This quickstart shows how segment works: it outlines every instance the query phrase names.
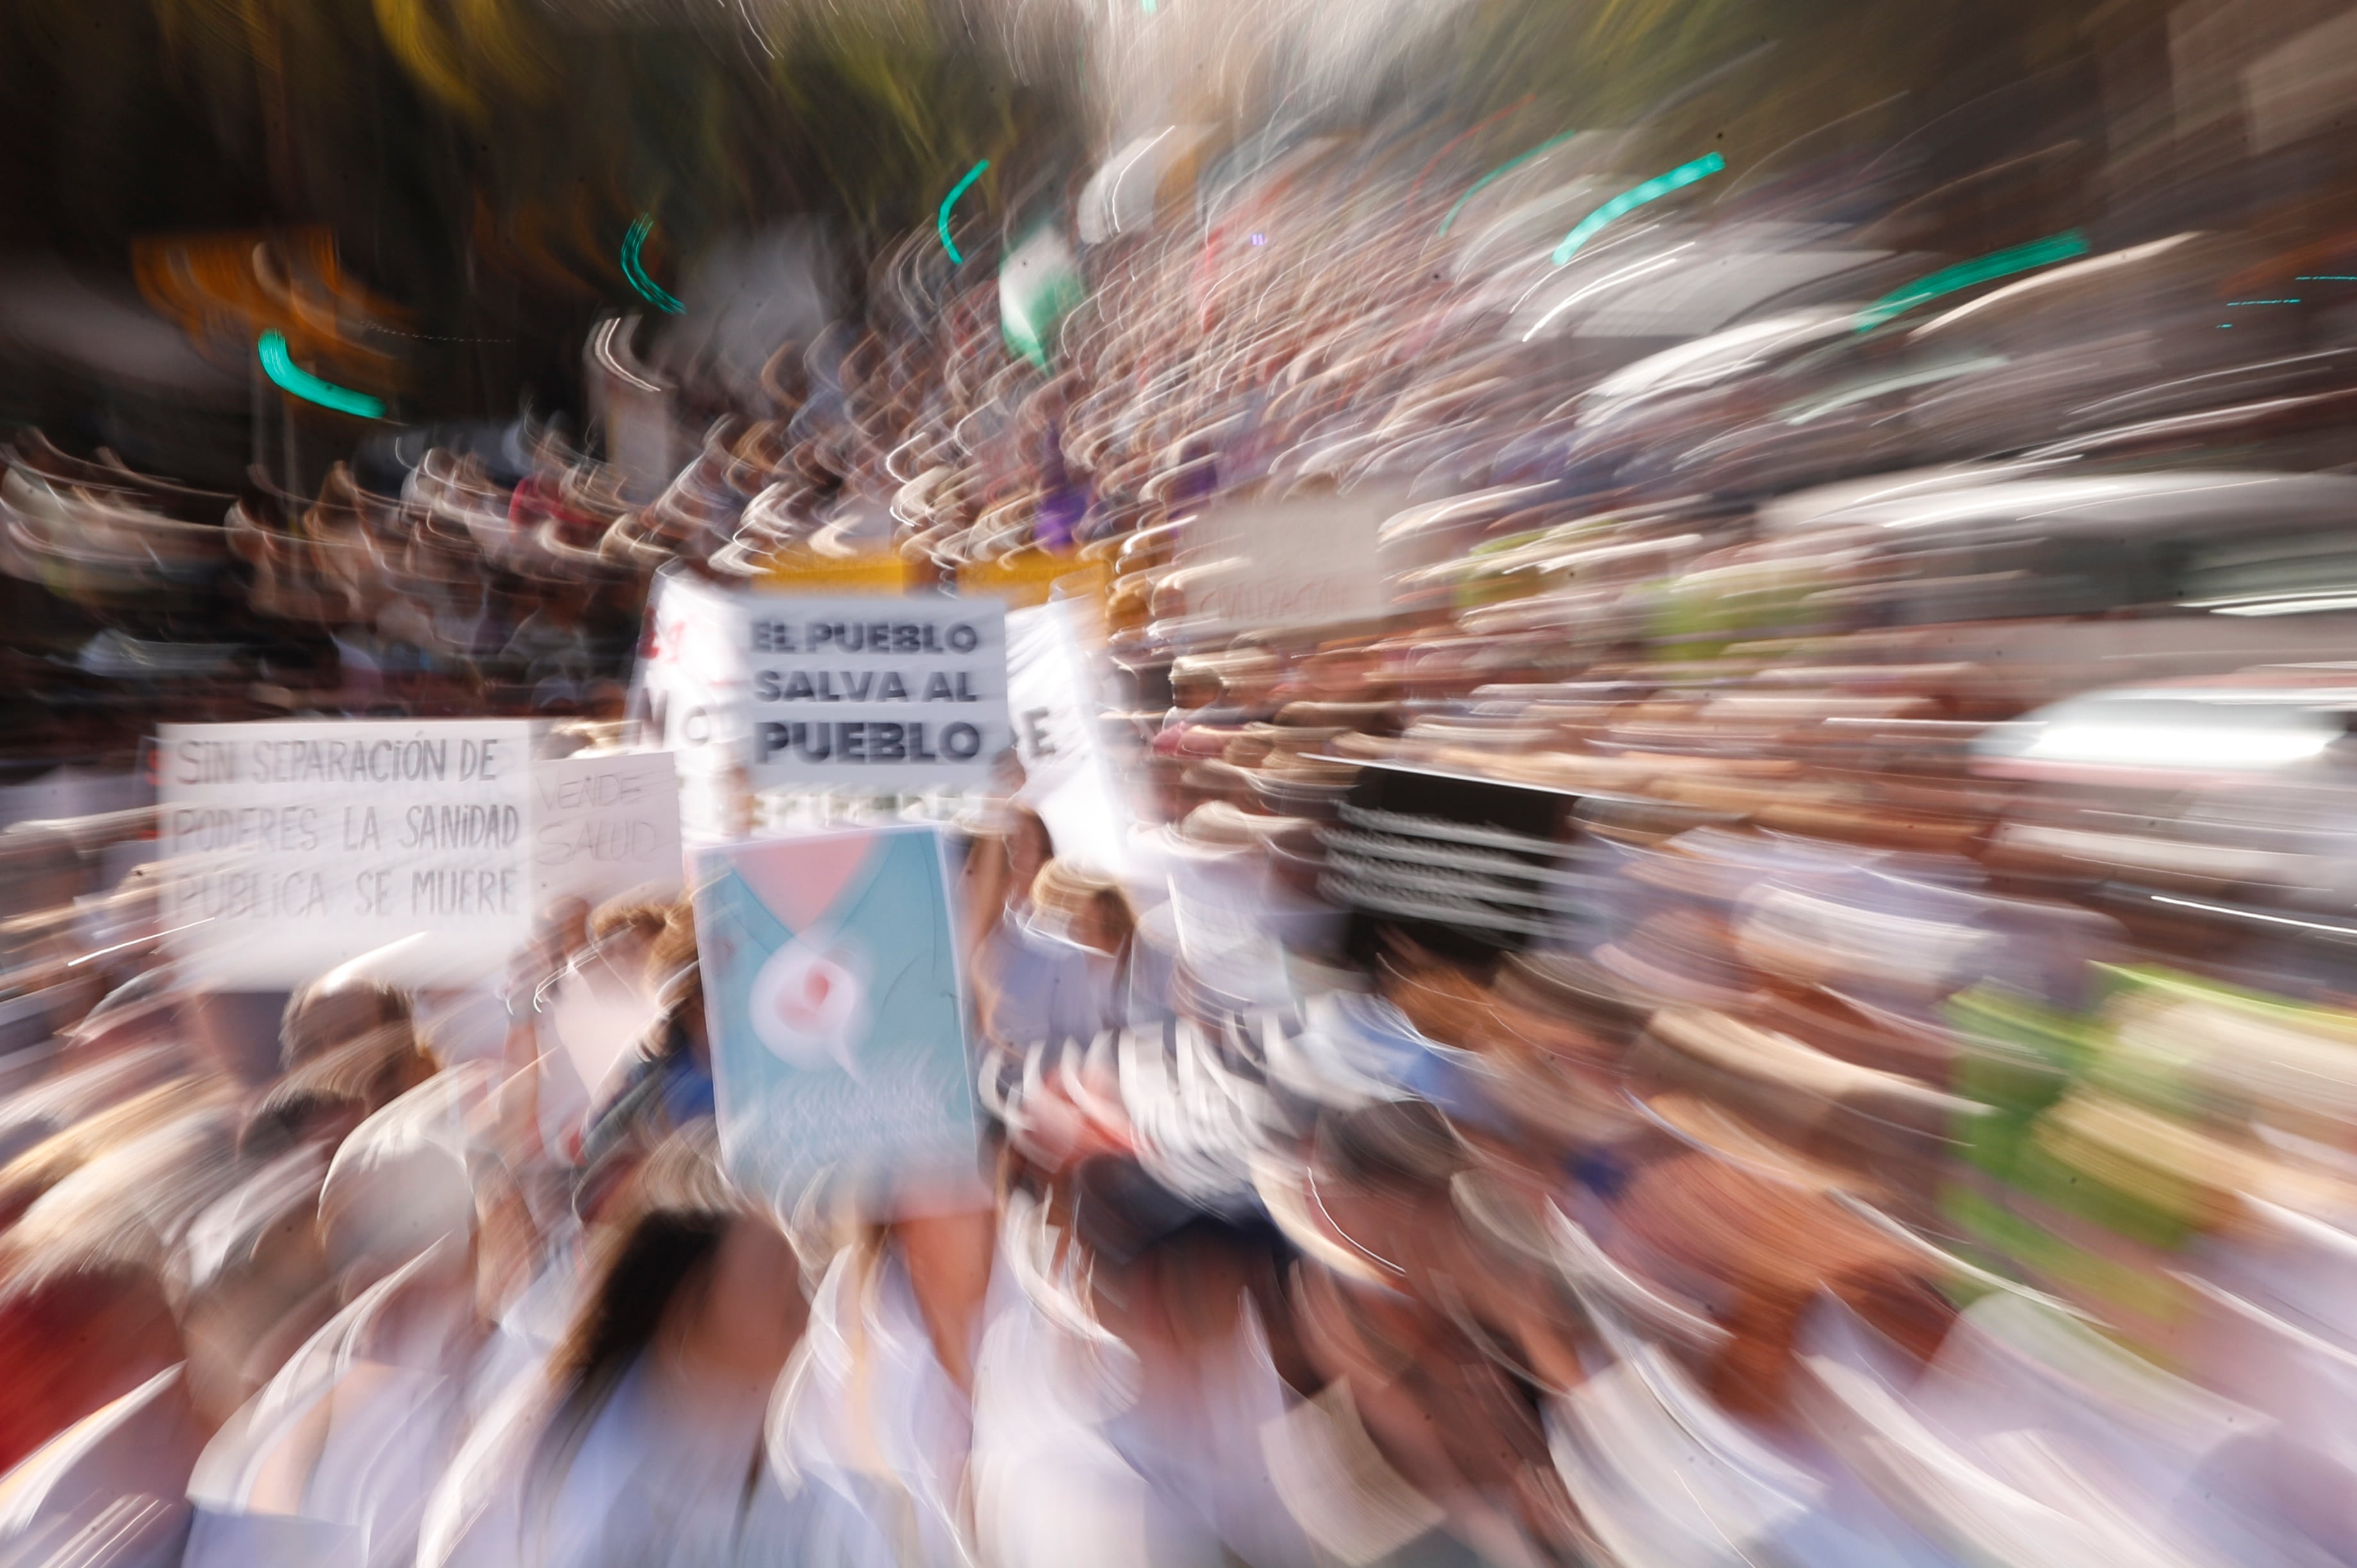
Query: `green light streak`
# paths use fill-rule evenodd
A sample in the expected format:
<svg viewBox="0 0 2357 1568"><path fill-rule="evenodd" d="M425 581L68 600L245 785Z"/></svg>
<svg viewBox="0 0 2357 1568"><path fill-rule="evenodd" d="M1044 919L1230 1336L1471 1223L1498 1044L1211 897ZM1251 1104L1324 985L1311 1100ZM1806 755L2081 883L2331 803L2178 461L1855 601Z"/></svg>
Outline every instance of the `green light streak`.
<svg viewBox="0 0 2357 1568"><path fill-rule="evenodd" d="M257 345L258 359L266 376L283 391L297 398L360 418L382 419L386 409L382 400L328 382L294 365L284 336L275 330L263 332Z"/></svg>
<svg viewBox="0 0 2357 1568"><path fill-rule="evenodd" d="M1857 331L1865 332L1925 302L1984 283L2084 255L2089 248L2082 232L2073 230L1942 269L1907 285L1861 311L1855 325Z"/></svg>
<svg viewBox="0 0 2357 1568"><path fill-rule="evenodd" d="M964 258L953 242L950 228L950 214L956 202L989 167L989 161L985 158L973 166L952 188L940 206L938 216L939 235L945 250L953 263L962 264Z"/></svg>
<svg viewBox="0 0 2357 1568"><path fill-rule="evenodd" d="M1722 156L1715 151L1620 193L1594 210L1573 228L1553 252L1552 263L1558 267L1565 265L1595 233L1625 213L1723 170L1727 165Z"/></svg>
<svg viewBox="0 0 2357 1568"><path fill-rule="evenodd" d="M1469 200L1489 184L1579 133L1576 130L1567 131L1521 154L1490 171L1469 187L1448 211L1438 229L1437 237L1445 237L1460 211Z"/></svg>
<svg viewBox="0 0 2357 1568"><path fill-rule="evenodd" d="M629 231L620 252L621 269L630 283L647 301L667 314L681 314L684 308L682 303L652 282L644 271L640 257L641 249L654 224L650 215L641 215Z"/></svg>

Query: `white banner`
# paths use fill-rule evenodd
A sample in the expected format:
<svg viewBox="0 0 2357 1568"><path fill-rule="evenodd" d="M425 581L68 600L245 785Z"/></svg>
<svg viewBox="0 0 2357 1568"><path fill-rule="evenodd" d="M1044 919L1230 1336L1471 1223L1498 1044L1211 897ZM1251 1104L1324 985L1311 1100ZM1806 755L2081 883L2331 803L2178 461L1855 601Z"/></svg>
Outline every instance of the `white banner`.
<svg viewBox="0 0 2357 1568"><path fill-rule="evenodd" d="M1387 489L1213 506L1188 523L1183 552L1187 564L1206 568L1208 577L1189 593L1189 611L1239 627L1308 627L1381 617L1388 608L1386 571L1378 552L1378 531L1401 504L1399 495Z"/></svg>

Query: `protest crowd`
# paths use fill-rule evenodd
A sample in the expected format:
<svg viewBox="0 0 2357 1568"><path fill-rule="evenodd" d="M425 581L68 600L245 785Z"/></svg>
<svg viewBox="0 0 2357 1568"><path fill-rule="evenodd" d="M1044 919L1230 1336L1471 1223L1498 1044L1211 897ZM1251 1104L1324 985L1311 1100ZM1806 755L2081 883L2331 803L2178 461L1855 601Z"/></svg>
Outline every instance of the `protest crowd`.
<svg viewBox="0 0 2357 1568"><path fill-rule="evenodd" d="M2357 779L2350 755L2357 313L2220 314L2224 294L2346 290L2357 233L2309 209L2235 227L2118 206L1978 272L1910 231L1931 177L1908 161L1810 163L1704 206L1723 174L1624 137L1560 139L1527 163L1422 124L1211 155L1171 136L1071 181L1075 229L993 246L977 198L858 258L856 299L809 330L759 338L750 306L606 317L583 347L591 416L358 435L305 481L264 463L221 492L19 429L0 456L9 774L0 829L0 1565L934 1568L2323 1564L2357 1561ZM283 255L264 282L350 325L368 304L316 257Z"/></svg>

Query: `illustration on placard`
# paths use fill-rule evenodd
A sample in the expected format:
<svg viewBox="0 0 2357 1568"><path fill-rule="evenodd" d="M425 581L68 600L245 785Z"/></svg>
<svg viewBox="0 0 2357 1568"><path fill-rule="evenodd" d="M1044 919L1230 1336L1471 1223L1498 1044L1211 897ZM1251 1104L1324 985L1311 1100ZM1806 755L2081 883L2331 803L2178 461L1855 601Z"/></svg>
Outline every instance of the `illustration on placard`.
<svg viewBox="0 0 2357 1568"><path fill-rule="evenodd" d="M948 880L936 829L895 827L742 843L705 853L694 897L724 1155L737 1179L789 1203L822 1171L864 1186L973 1166L975 1145L974 1115Z"/></svg>
<svg viewBox="0 0 2357 1568"><path fill-rule="evenodd" d="M768 958L754 977L748 1008L752 1028L759 1041L784 1062L804 1071L823 1070L830 1063L856 1079L860 1066L851 1048L866 1022L866 961L858 947L830 931L795 938Z"/></svg>

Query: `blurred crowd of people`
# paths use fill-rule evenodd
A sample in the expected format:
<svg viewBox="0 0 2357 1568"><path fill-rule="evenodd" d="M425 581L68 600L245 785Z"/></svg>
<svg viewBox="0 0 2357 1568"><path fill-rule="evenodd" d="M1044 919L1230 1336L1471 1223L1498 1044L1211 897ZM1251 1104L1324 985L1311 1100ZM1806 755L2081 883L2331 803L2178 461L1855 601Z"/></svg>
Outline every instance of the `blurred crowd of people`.
<svg viewBox="0 0 2357 1568"><path fill-rule="evenodd" d="M154 718L533 713L620 738L649 586L662 571L736 585L885 561L909 588L1034 580L1085 624L1120 864L1095 864L1019 781L956 822L985 1194L908 1189L887 1210L742 1191L723 1169L691 904L634 897L554 909L499 984L404 992L357 961L285 996L204 992L165 962L145 810L20 823L0 835L0 1563L1631 1564L2313 1564L2357 1558L2357 986L2352 774L2357 234L2080 233L1975 267L1856 220L1903 166L1811 167L1698 208L1672 189L1615 204L1662 160L1629 137L1564 136L1489 177L1471 151L1409 135L1309 143L1205 176L1203 213L1088 245L1042 320L954 252L952 212L875 258L860 315L747 360L609 321L589 353L701 440L651 499L554 424L381 451L331 469L318 495L203 493L19 433L0 490L18 683L59 717L16 758L114 756ZM1271 570L1250 542L1346 502L1374 514L1355 552L1382 600L1342 617L1235 622L1233 585ZM1366 803L1384 773L1505 791L1555 821L1545 851L1470 819L1449 832ZM584 1082L556 1035L585 1008L634 1040L609 1078Z"/></svg>

